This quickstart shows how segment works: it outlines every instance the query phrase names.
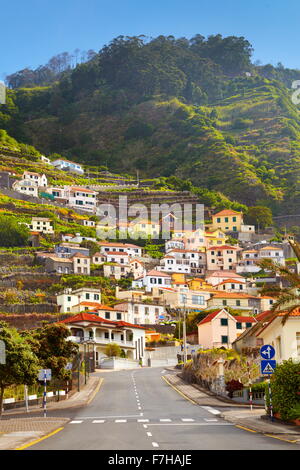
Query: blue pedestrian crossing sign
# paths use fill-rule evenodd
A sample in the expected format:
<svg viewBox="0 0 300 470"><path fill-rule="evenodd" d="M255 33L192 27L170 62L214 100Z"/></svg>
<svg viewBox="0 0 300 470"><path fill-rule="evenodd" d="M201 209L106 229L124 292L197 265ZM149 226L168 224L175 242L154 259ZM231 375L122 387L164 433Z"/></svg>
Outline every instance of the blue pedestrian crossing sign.
<svg viewBox="0 0 300 470"><path fill-rule="evenodd" d="M269 375L274 373L276 366L276 361L274 360L261 360L261 374L267 374Z"/></svg>
<svg viewBox="0 0 300 470"><path fill-rule="evenodd" d="M269 345L265 345L261 347L260 352L261 357L264 359L270 360L271 359L275 356L275 350L273 346Z"/></svg>

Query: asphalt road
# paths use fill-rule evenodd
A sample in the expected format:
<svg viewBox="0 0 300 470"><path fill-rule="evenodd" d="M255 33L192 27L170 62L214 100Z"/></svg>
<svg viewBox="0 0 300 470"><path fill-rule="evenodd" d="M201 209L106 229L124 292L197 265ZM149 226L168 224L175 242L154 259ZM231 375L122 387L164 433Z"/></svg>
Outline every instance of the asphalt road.
<svg viewBox="0 0 300 470"><path fill-rule="evenodd" d="M203 407L193 404L180 395L162 379L163 369L158 368L112 372L97 375L104 376L104 382L100 390L90 405L83 408L63 411L64 416L72 418L62 431L28 448L28 450L166 450L298 450L298 446L271 438L249 432L236 427L220 418L216 409ZM59 414L53 411L50 416Z"/></svg>

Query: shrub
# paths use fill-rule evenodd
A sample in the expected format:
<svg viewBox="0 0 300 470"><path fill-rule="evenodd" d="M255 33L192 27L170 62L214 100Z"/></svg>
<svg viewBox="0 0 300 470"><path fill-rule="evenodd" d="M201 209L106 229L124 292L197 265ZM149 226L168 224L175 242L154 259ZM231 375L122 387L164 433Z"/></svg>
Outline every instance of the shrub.
<svg viewBox="0 0 300 470"><path fill-rule="evenodd" d="M231 399L233 396L233 392L235 391L242 390L244 386L243 385L242 383L237 380L234 380L234 379L227 382L226 383L226 391L228 391L228 395Z"/></svg>
<svg viewBox="0 0 300 470"><path fill-rule="evenodd" d="M300 363L295 363L290 359L277 366L271 380L272 399L274 412L278 412L283 420L294 419L295 409L299 411L300 401Z"/></svg>

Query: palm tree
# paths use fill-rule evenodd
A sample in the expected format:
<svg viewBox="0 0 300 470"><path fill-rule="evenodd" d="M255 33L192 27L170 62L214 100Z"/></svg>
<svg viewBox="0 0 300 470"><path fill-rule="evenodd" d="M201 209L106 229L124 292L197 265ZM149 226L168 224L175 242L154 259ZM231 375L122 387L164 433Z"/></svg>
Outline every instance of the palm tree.
<svg viewBox="0 0 300 470"><path fill-rule="evenodd" d="M277 286L264 287L260 293L264 295L269 295L277 299L270 310L270 314L263 321L267 321L273 318L279 314L283 314L282 322L284 325L289 316L298 308L300 308L300 275L289 268L285 266L283 266L268 259L263 259L258 263L261 268L270 271L273 275L277 274L285 281L286 287L281 285ZM294 251L299 262L300 262L300 244L294 241L289 241L290 244Z"/></svg>

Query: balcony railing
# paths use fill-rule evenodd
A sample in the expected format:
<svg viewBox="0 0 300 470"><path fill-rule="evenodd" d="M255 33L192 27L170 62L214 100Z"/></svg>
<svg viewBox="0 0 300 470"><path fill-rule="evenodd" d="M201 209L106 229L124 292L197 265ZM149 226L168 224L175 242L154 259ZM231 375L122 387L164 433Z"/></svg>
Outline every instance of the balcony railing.
<svg viewBox="0 0 300 470"><path fill-rule="evenodd" d="M133 341L129 341L121 340L116 338L114 339L110 339L97 336L92 338L88 336L83 336L85 337L79 336L68 336L67 340L82 344L86 342L90 341L97 344L103 344L116 343L120 345L121 346L133 346L134 342Z"/></svg>

